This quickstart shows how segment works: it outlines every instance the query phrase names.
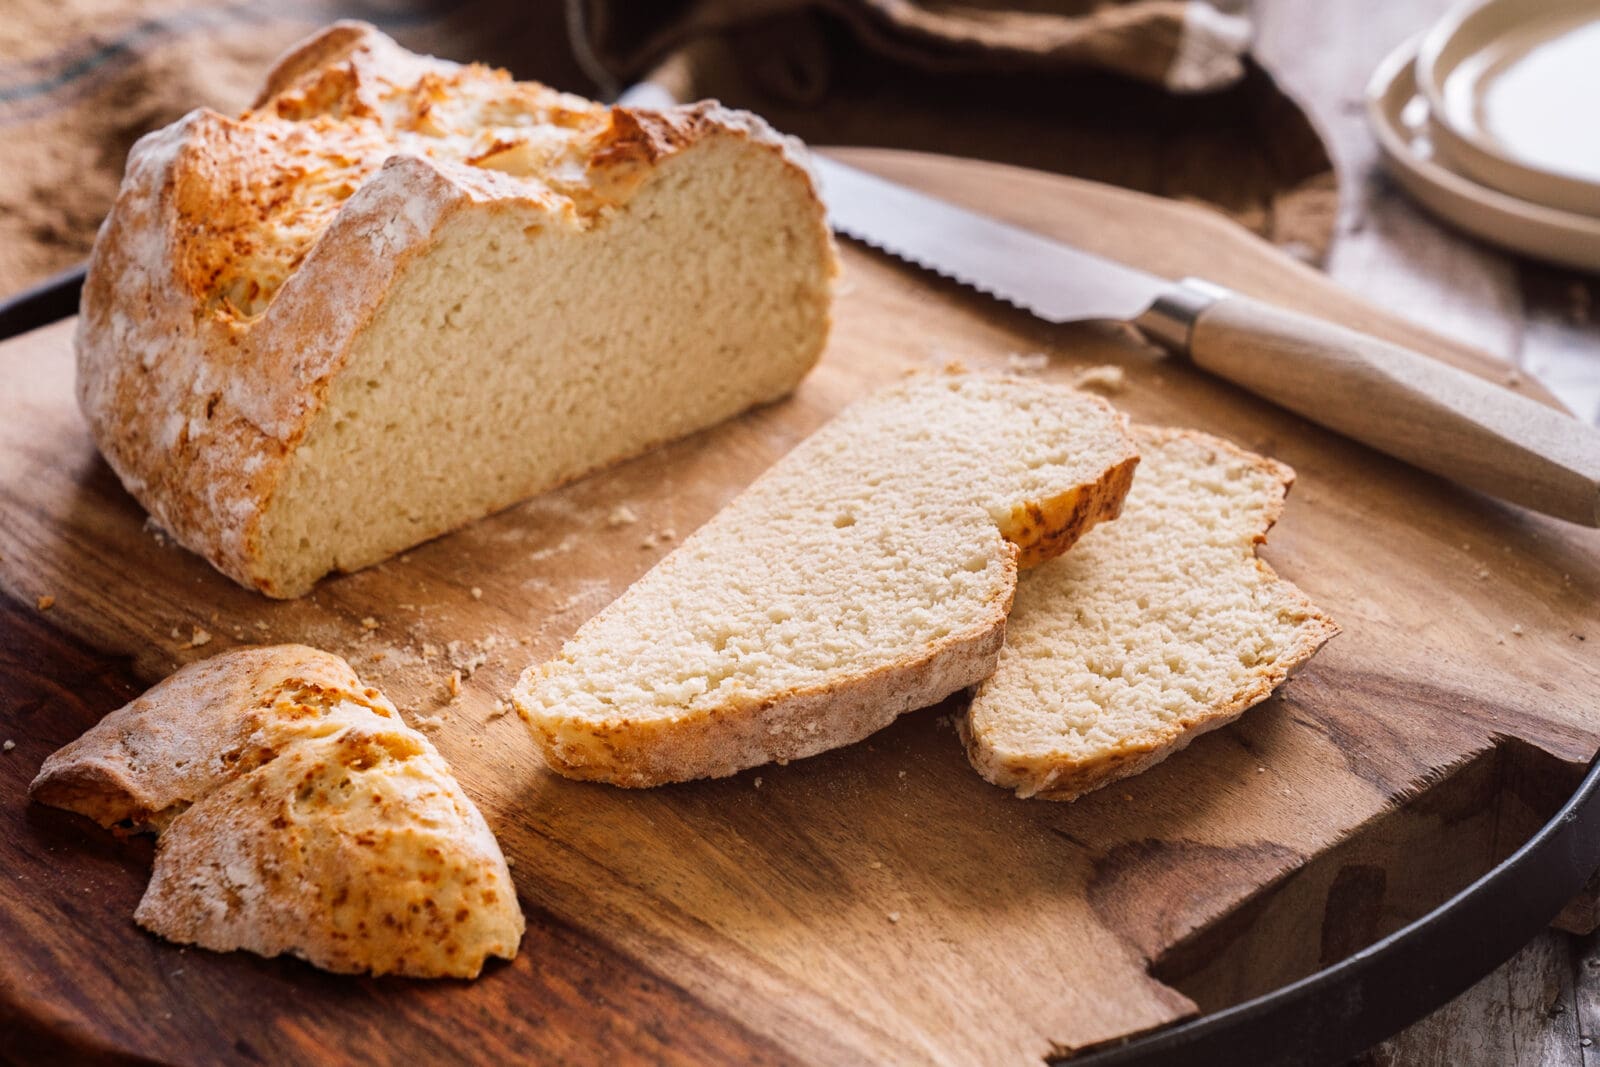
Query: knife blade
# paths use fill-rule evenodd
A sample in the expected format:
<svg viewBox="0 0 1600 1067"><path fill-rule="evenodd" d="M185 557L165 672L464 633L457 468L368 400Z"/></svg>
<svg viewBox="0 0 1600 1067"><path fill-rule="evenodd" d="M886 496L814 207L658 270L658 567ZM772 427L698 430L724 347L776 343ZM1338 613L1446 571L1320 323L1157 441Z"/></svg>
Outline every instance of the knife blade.
<svg viewBox="0 0 1600 1067"><path fill-rule="evenodd" d="M1169 280L899 185L814 153L830 224L840 234L1024 309L1053 324L1099 319L1129 322L1160 347L1329 429L1480 492L1583 525L1600 526L1600 430L1418 352L1317 318L1270 305L1201 279Z"/></svg>

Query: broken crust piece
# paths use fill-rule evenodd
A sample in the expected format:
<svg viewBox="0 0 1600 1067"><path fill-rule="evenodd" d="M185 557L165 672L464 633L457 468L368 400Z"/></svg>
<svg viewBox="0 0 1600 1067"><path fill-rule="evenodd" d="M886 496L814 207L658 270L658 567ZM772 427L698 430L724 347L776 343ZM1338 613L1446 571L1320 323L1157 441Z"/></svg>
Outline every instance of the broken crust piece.
<svg viewBox="0 0 1600 1067"><path fill-rule="evenodd" d="M103 826L160 833L151 881L134 915L140 926L171 940L221 951L245 949L267 956L289 953L330 971L433 977L476 977L488 956L514 957L525 926L507 864L490 829L431 743L406 725L384 695L363 684L343 659L303 645L238 649L183 668L48 758L29 791L34 800L87 815Z"/></svg>
<svg viewBox="0 0 1600 1067"><path fill-rule="evenodd" d="M1280 513L1295 474L1289 467L1199 432L1140 427L1134 430L1142 461L1119 521L1086 537L1070 554L1022 576L997 670L978 686L966 714L957 720L970 760L984 778L1024 796L1066 801L1155 765L1210 730L1226 725L1266 697L1340 629L1302 593L1255 555Z"/></svg>
<svg viewBox="0 0 1600 1067"><path fill-rule="evenodd" d="M571 638L557 658L524 673L513 699L550 766L563 775L634 787L729 774L758 764L813 755L857 740L990 674L1002 643L1018 569L1061 553L1094 524L1116 517L1138 461L1124 418L1098 397L1032 380L958 374L913 376L853 405L791 452Z"/></svg>
<svg viewBox="0 0 1600 1067"><path fill-rule="evenodd" d="M829 330L836 254L802 147L753 115L708 102L654 111L604 106L493 70L412 54L369 25L339 22L281 58L251 110L236 118L200 109L135 144L119 194L91 254L76 341L78 398L95 442L126 488L174 538L240 583L275 597L299 597L327 572L356 570L516 502L788 394L818 360Z"/></svg>

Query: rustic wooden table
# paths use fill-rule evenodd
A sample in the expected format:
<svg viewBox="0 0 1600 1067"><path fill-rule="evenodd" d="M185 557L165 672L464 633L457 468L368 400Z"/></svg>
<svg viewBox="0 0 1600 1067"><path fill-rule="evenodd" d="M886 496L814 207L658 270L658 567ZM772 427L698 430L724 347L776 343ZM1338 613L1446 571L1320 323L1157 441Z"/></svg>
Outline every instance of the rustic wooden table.
<svg viewBox="0 0 1600 1067"><path fill-rule="evenodd" d="M1537 378L1583 419L1600 423L1600 280L1515 257L1463 237L1433 221L1383 174L1365 116L1362 92L1369 73L1389 51L1451 8L1453 0L1257 0L1258 55L1319 124L1339 170L1345 199L1326 269L1339 283L1413 320L1505 360L1509 370ZM1363 1056L1363 1064L1427 1067L1455 1065L1559 1065L1565 1067L1600 1063L1600 934L1583 938L1551 930L1457 1000Z"/></svg>

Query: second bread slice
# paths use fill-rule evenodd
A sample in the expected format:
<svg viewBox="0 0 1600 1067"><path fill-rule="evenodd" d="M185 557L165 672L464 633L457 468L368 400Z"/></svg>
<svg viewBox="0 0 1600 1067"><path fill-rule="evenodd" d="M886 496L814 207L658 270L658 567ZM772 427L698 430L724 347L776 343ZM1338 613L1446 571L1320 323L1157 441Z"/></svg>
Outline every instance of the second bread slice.
<svg viewBox="0 0 1600 1067"><path fill-rule="evenodd" d="M766 762L807 756L860 740L907 711L928 705L987 676L995 668L1019 567L1057 556L1094 524L1117 516L1138 459L1123 418L1101 400L1059 386L970 375L923 375L896 384L853 406L793 451L571 638L557 659L524 673L514 700L550 765L564 775L636 787L733 773Z"/></svg>
<svg viewBox="0 0 1600 1067"><path fill-rule="evenodd" d="M1254 552L1278 517L1294 475L1288 467L1203 433L1140 427L1136 432L1142 462L1123 517L1060 560L1030 572L1021 580L998 670L977 689L965 719L958 721L972 763L987 780L1027 796L1066 801L1156 764L1208 730L1225 725L1265 698L1339 629L1298 588L1279 578Z"/></svg>

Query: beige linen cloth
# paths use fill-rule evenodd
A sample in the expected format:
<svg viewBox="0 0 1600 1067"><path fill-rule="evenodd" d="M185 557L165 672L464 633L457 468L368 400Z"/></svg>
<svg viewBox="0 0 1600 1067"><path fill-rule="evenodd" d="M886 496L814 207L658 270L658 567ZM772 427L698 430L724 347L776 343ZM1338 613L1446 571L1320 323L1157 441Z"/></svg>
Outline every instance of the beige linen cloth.
<svg viewBox="0 0 1600 1067"><path fill-rule="evenodd" d="M371 20L412 49L508 67L518 76L602 97L645 78L686 99L708 95L758 111L782 128L818 143L887 145L996 159L1211 203L1263 234L1315 260L1329 240L1336 193L1327 153L1302 113L1249 58L1250 23L1241 13L1201 0L679 0L654 3L370 0L252 0L223 4L155 0L13 0L0 34L0 296L81 261L115 195L128 149L137 137L201 105L232 114L247 105L267 66L287 45L339 17Z"/></svg>

